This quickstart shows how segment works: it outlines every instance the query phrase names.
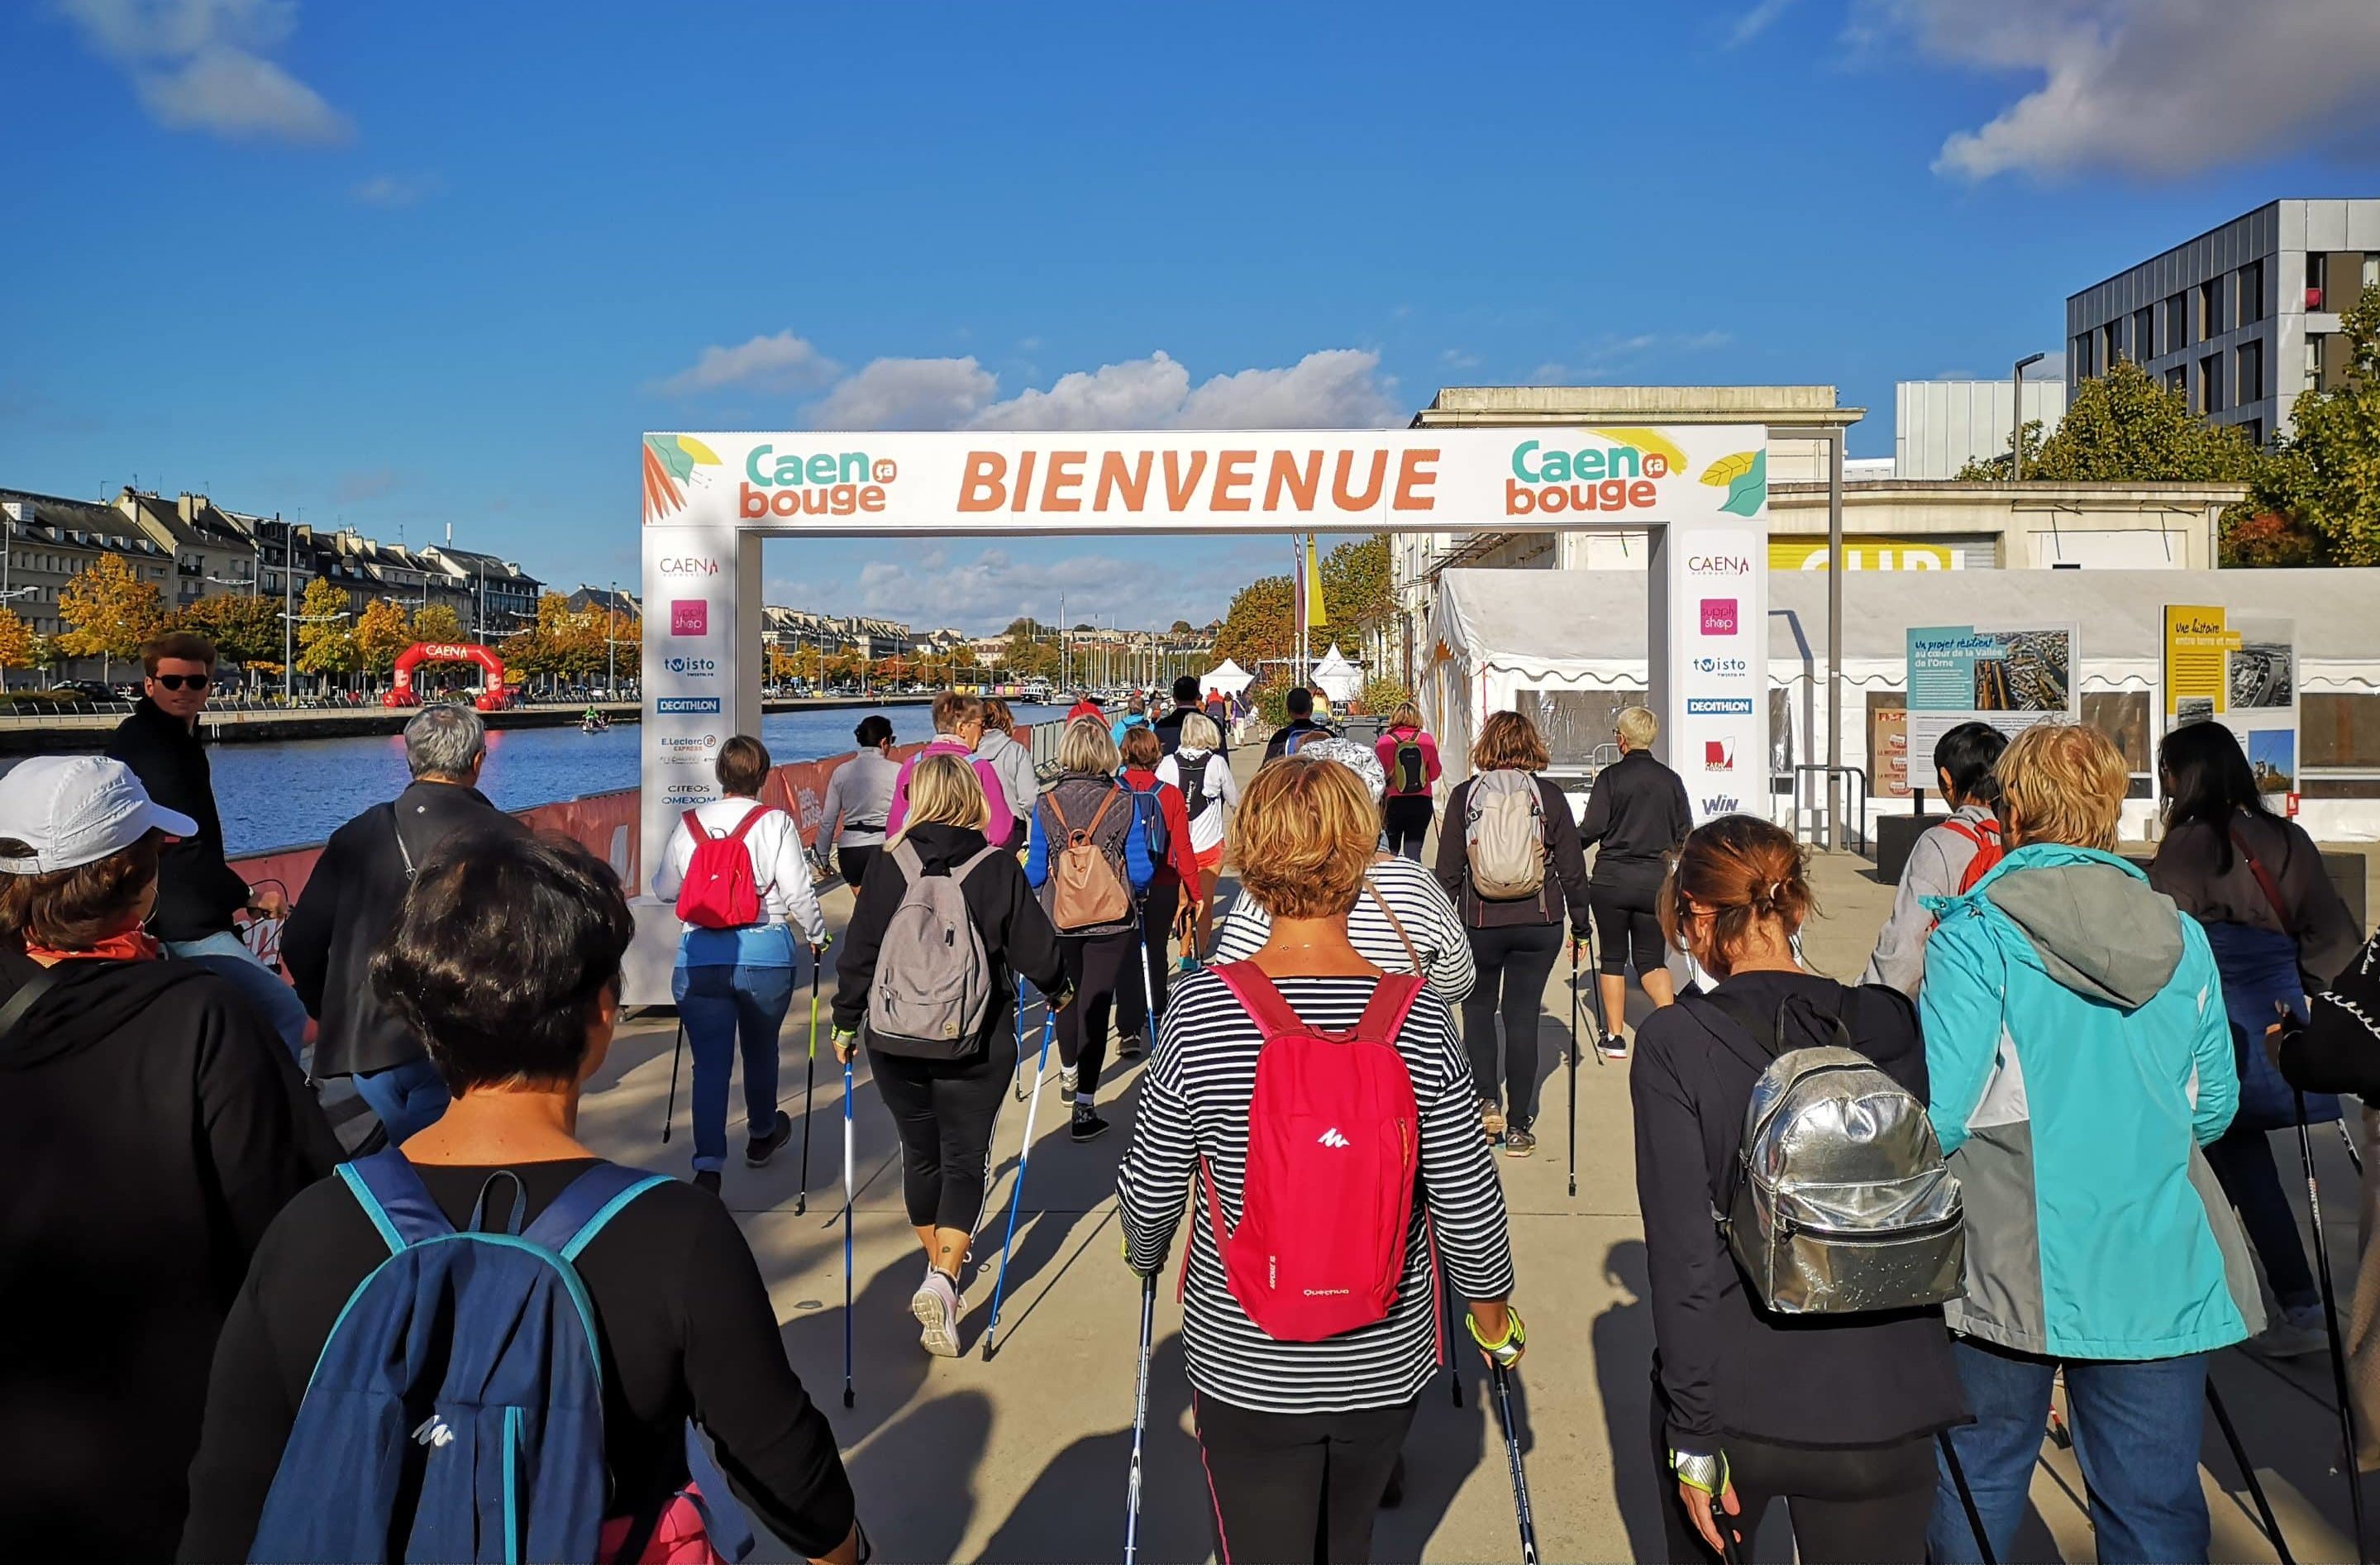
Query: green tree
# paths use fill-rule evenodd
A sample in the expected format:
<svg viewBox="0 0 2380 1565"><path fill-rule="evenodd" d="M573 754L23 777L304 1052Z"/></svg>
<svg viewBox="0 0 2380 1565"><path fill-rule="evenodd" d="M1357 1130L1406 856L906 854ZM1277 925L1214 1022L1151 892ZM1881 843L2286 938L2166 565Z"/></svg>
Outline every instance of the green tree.
<svg viewBox="0 0 2380 1565"><path fill-rule="evenodd" d="M2380 285L2368 289L2340 321L2350 358L2350 373L2334 388L2302 393L2292 406L2293 433L2280 443L2257 494L2271 509L2296 520L2325 542L2329 562L2344 565L2380 564Z"/></svg>
<svg viewBox="0 0 2380 1565"><path fill-rule="evenodd" d="M2010 480L2010 457L2004 449L2000 454L1987 458L1971 458L1954 477L1958 482L2006 482ZM2034 419L2026 421L2022 431L2024 457L2029 476L2038 462L2043 437L2043 420Z"/></svg>
<svg viewBox="0 0 2380 1565"><path fill-rule="evenodd" d="M2082 382L2058 428L2027 460L2026 480L2047 482L2252 482L2259 477L2260 453L2239 427L2208 425L2192 413L2180 394L2165 387L2131 360L2119 360L2107 374Z"/></svg>
<svg viewBox="0 0 2380 1565"><path fill-rule="evenodd" d="M282 653L283 638L280 601L246 594L215 594L198 600L181 611L178 620L180 627L207 636L215 645L220 657L245 666L277 661Z"/></svg>
<svg viewBox="0 0 2380 1565"><path fill-rule="evenodd" d="M1337 545L1321 562L1324 602L1330 615L1330 630L1342 637L1367 630L1388 618L1392 606L1390 540L1388 534L1379 533Z"/></svg>
<svg viewBox="0 0 2380 1565"><path fill-rule="evenodd" d="M464 627L455 611L445 604L425 604L415 612L410 624L413 641L445 644L462 643L466 638Z"/></svg>
<svg viewBox="0 0 2380 1565"><path fill-rule="evenodd" d="M389 673L398 653L412 643L413 636L402 607L383 598L369 603L352 629L358 664L364 672L379 675Z"/></svg>
<svg viewBox="0 0 2380 1565"><path fill-rule="evenodd" d="M1186 636L1194 633L1195 628L1187 620L1178 619L1172 623L1171 634L1177 636Z"/></svg>
<svg viewBox="0 0 2380 1565"><path fill-rule="evenodd" d="M123 555L107 552L69 580L56 600L60 618L69 628L57 637L60 650L69 657L101 657L103 680L113 661L136 660L140 645L165 626L167 615L161 592L154 584L143 581Z"/></svg>
<svg viewBox="0 0 2380 1565"><path fill-rule="evenodd" d="M1216 660L1232 659L1263 677L1265 661L1290 658L1296 641L1294 595L1292 578L1286 574L1257 578L1234 595L1214 643Z"/></svg>
<svg viewBox="0 0 2380 1565"><path fill-rule="evenodd" d="M300 601L297 637L296 666L298 671L321 676L336 675L354 672L358 663L346 593L325 578L318 577L309 582Z"/></svg>

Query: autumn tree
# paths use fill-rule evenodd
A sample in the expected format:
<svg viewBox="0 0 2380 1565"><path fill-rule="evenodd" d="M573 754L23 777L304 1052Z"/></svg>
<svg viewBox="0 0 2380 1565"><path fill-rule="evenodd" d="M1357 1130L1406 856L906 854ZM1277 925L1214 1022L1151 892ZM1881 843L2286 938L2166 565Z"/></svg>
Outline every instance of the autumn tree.
<svg viewBox="0 0 2380 1565"><path fill-rule="evenodd" d="M57 605L60 618L69 628L57 638L60 650L71 657L100 657L105 679L112 661L136 660L140 645L164 628L168 619L162 594L154 584L143 581L124 556L110 552L75 576L59 592Z"/></svg>
<svg viewBox="0 0 2380 1565"><path fill-rule="evenodd" d="M301 598L297 626L297 670L320 676L342 674L353 672L357 666L357 647L351 625L346 594L327 579L317 577L308 584Z"/></svg>
<svg viewBox="0 0 2380 1565"><path fill-rule="evenodd" d="M2279 443L2258 492L2268 508L2298 522L2325 543L2329 563L2344 565L2380 564L2380 286L2369 288L2340 321L2349 357L2349 372L2337 386L2301 393L2291 408L2292 433Z"/></svg>
<svg viewBox="0 0 2380 1565"><path fill-rule="evenodd" d="M1296 643L1295 598L1292 578L1286 574L1257 578L1234 595L1212 649L1217 660L1231 659L1261 676L1266 661L1287 659L1293 654Z"/></svg>
<svg viewBox="0 0 2380 1565"><path fill-rule="evenodd" d="M410 628L411 638L416 642L455 644L466 641L465 629L455 611L447 604L423 604L413 613Z"/></svg>
<svg viewBox="0 0 2380 1565"><path fill-rule="evenodd" d="M280 602L249 594L215 594L198 600L180 611L178 627L209 637L221 658L245 666L277 661L284 650Z"/></svg>
<svg viewBox="0 0 2380 1565"><path fill-rule="evenodd" d="M6 688L6 672L10 669L26 669L34 666L38 639L28 622L11 609L0 607L0 688Z"/></svg>
<svg viewBox="0 0 2380 1565"><path fill-rule="evenodd" d="M367 673L381 674L391 672L397 654L414 641L405 611L398 604L383 598L371 601L355 622L352 632L358 666Z"/></svg>
<svg viewBox="0 0 2380 1565"><path fill-rule="evenodd" d="M1329 613L1330 628L1341 633L1366 631L1387 620L1393 607L1390 541L1387 533L1378 533L1339 544L1321 562L1323 599Z"/></svg>

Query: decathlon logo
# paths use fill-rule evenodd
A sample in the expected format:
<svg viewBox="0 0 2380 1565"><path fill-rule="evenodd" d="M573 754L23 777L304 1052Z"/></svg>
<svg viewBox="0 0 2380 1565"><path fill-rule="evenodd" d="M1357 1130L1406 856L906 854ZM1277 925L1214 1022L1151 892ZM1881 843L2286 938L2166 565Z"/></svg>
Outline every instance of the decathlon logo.
<svg viewBox="0 0 2380 1565"><path fill-rule="evenodd" d="M1687 702L1688 716L1748 716L1754 712L1754 703L1750 698L1690 698Z"/></svg>
<svg viewBox="0 0 2380 1565"><path fill-rule="evenodd" d="M415 1428L411 1437L415 1442L428 1448L442 1448L452 1442L455 1433L438 1415L432 1414Z"/></svg>
<svg viewBox="0 0 2380 1565"><path fill-rule="evenodd" d="M656 699L656 712L662 715L690 715L721 714L722 701L718 698L704 698L665 697Z"/></svg>
<svg viewBox="0 0 2380 1565"><path fill-rule="evenodd" d="M1326 1130L1318 1139L1320 1146L1335 1148L1345 1148L1352 1145L1351 1141L1333 1127Z"/></svg>

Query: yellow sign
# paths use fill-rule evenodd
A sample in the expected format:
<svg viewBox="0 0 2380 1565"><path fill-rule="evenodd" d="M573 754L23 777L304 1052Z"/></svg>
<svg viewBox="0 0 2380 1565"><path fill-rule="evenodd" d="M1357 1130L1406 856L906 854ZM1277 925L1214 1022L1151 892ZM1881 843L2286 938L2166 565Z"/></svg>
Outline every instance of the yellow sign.
<svg viewBox="0 0 2380 1565"><path fill-rule="evenodd" d="M1909 540L1860 534L1844 539L1846 571L1947 570L1961 568L1958 552L1950 547ZM1828 564L1828 549L1826 538L1772 536L1769 544L1770 569L1825 571Z"/></svg>
<svg viewBox="0 0 2380 1565"><path fill-rule="evenodd" d="M2228 654L2241 647L2240 632L2228 627L2225 609L2219 606L2166 605L2164 658L2165 713L2169 719L2186 713L2194 720L2226 712L2228 703L2227 673Z"/></svg>

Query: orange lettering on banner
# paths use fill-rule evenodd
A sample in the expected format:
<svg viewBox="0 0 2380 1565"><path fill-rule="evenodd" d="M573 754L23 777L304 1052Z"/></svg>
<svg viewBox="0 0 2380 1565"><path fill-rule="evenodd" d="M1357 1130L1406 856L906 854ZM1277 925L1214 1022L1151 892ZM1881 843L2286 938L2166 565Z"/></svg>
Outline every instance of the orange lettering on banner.
<svg viewBox="0 0 2380 1565"><path fill-rule="evenodd" d="M1129 469L1123 453L1109 451L1102 454L1099 474L1093 504L1094 511L1108 510L1111 493L1122 491L1126 510L1136 512L1144 507L1151 476L1153 454L1147 451L1137 453Z"/></svg>
<svg viewBox="0 0 2380 1565"><path fill-rule="evenodd" d="M1163 454L1166 495L1170 510L1178 513L1186 509L1191 497L1195 492L1207 467L1208 455L1203 451L1193 451L1186 454L1190 460L1186 477L1180 469L1180 460L1184 453L1169 451Z"/></svg>
<svg viewBox="0 0 2380 1565"><path fill-rule="evenodd" d="M1083 508L1080 496L1071 491L1078 489L1084 478L1082 469L1088 459L1088 452L1081 451L1051 452L1049 460L1042 509L1053 512L1078 512Z"/></svg>
<svg viewBox="0 0 2380 1565"><path fill-rule="evenodd" d="M1314 508L1319 486L1323 463L1323 452L1316 450L1303 454L1304 467L1300 467L1300 455L1283 449L1272 453L1265 504L1267 511L1280 510L1281 494L1286 488L1295 502L1295 509L1308 513Z"/></svg>
<svg viewBox="0 0 2380 1565"><path fill-rule="evenodd" d="M1028 448L1019 455L1010 509L1014 513L1024 513L1030 493L1037 454Z"/></svg>
<svg viewBox="0 0 2380 1565"><path fill-rule="evenodd" d="M963 513L987 512L998 509L1005 502L1006 492L1003 480L1007 466L1004 456L995 452L974 451L967 455L957 509Z"/></svg>
<svg viewBox="0 0 2380 1565"><path fill-rule="evenodd" d="M1399 479L1391 508L1397 511L1427 511L1434 509L1434 496L1422 492L1434 484L1437 479L1436 465L1441 455L1438 449L1412 448L1402 453Z"/></svg>
<svg viewBox="0 0 2380 1565"><path fill-rule="evenodd" d="M1253 450L1222 451L1219 455L1210 509L1219 512L1247 512L1250 508L1250 500L1245 492L1233 496L1232 490L1245 491L1254 481L1253 467L1258 455Z"/></svg>
<svg viewBox="0 0 2380 1565"><path fill-rule="evenodd" d="M1386 484L1388 455L1386 449L1371 453L1371 466L1366 488L1360 496L1352 493L1349 487L1356 455L1353 450L1342 450L1338 456L1333 489L1333 503L1342 511L1356 512L1370 510L1378 504Z"/></svg>

